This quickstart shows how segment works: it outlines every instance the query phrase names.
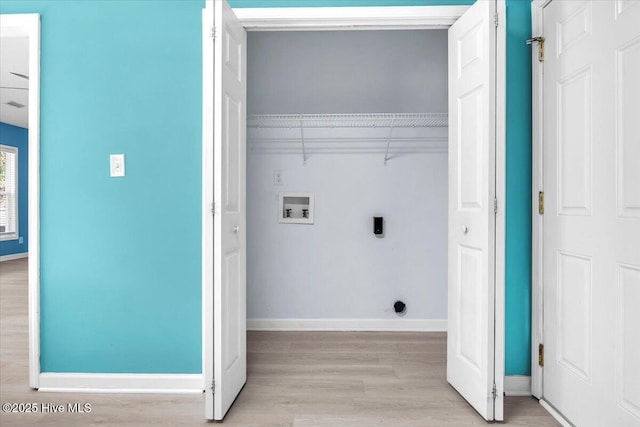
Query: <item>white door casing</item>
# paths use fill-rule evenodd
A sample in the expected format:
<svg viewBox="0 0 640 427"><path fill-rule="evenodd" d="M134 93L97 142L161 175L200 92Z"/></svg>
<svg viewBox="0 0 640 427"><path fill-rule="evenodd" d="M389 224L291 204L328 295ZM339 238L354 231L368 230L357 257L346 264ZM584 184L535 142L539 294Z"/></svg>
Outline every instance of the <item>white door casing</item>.
<svg viewBox="0 0 640 427"><path fill-rule="evenodd" d="M478 1L449 29L449 177L448 322L447 379L457 390L486 420L503 419L502 381L495 381L496 376L503 376L502 364L494 359L504 354L503 340L495 336L502 330L496 332L496 218L494 206L496 198L496 124L497 56L496 1Z"/></svg>
<svg viewBox="0 0 640 427"><path fill-rule="evenodd" d="M211 96L213 104L213 127L203 126L203 131L212 133L213 150L204 148L205 155L213 155L213 203L210 207L213 213L213 259L202 260L208 264L213 263L213 269L203 266L203 274L211 275L213 282L213 295L203 295L205 309L213 309L213 325L204 328L203 333L213 333L213 348L204 348L204 363L213 363L213 377L210 379L211 366L205 367L206 418L221 421L246 382L246 109L246 32L237 20L226 0L207 3L203 18L205 23L211 21L211 11L214 25L210 27L209 37L213 42L204 39L205 49L213 48L213 80ZM208 222L202 232L209 232L212 225ZM211 76L204 76L204 80L208 80L207 87L211 87ZM208 100L203 100L206 115Z"/></svg>
<svg viewBox="0 0 640 427"><path fill-rule="evenodd" d="M542 63L538 61L537 47L535 42L531 51L532 63L532 187L531 195L532 209L532 282L531 305L532 322L531 335L531 395L539 399L542 397L542 370L538 362L538 351L539 345L542 341L542 264L542 216L538 211L538 194L543 189L542 168L542 110ZM532 11L532 34L536 36L542 33L542 9L546 0L533 0L531 5Z"/></svg>
<svg viewBox="0 0 640 427"><path fill-rule="evenodd" d="M545 38L545 54L542 79L543 167L544 202L542 250L543 274L543 334L544 338L543 399L573 424L581 426L636 426L640 424L640 293L640 83L640 1L573 1L553 0L542 8L542 34Z"/></svg>
<svg viewBox="0 0 640 427"><path fill-rule="evenodd" d="M28 269L28 298L29 384L31 388L38 389L41 371L40 362L40 177L39 171L40 165L40 42L41 35L40 14L0 14L0 37L26 37L28 41L28 72L29 78L28 113L29 128L28 137L28 151L29 155L28 166L28 246L29 250Z"/></svg>

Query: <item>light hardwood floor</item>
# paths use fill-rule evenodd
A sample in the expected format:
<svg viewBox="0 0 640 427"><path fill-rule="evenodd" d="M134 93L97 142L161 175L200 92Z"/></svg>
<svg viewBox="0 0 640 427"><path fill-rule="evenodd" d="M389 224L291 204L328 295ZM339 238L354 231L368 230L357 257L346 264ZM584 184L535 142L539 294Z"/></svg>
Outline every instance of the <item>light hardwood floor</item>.
<svg viewBox="0 0 640 427"><path fill-rule="evenodd" d="M337 427L465 426L486 424L447 383L445 377L446 349L446 335L441 333L422 333L248 332L248 382L222 424L232 426L296 426ZM75 425L180 426L204 424L204 395L39 393L28 388L27 301L27 260L0 262L0 402L92 403L92 411L87 414L0 414L0 426L44 425L71 426ZM506 425L533 426L553 426L558 425L533 398L511 397L506 399Z"/></svg>

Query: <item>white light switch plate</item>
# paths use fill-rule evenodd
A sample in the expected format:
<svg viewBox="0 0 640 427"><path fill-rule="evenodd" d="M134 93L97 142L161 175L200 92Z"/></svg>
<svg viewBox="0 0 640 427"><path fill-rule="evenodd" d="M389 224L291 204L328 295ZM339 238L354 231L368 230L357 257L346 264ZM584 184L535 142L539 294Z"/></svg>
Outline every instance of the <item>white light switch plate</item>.
<svg viewBox="0 0 640 427"><path fill-rule="evenodd" d="M110 154L110 177L125 177L125 154Z"/></svg>

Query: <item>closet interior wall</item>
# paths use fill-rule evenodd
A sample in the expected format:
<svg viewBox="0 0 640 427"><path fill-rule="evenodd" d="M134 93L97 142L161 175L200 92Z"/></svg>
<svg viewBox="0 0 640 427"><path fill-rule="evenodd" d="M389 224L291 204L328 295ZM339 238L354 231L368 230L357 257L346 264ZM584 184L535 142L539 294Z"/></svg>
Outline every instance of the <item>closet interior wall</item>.
<svg viewBox="0 0 640 427"><path fill-rule="evenodd" d="M347 319L396 320L393 304L398 299L408 304L404 319L446 320L447 302L447 30L393 31L250 32L248 36L247 229L247 320ZM314 193L315 207L314 224L279 224L278 197L280 192ZM430 126L392 119L408 113L428 113L444 119L444 125ZM294 119L298 115L348 114L349 121L320 122ZM373 235L373 216L384 216L384 236ZM285 115L290 120L280 127L275 120L256 120L262 115ZM384 114L384 120L368 120L366 114Z"/></svg>

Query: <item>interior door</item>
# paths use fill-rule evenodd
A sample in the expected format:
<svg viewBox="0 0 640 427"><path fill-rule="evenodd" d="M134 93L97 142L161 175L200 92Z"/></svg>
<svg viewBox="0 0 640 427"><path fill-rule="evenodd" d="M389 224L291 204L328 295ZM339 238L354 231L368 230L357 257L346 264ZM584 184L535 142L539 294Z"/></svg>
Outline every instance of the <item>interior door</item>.
<svg viewBox="0 0 640 427"><path fill-rule="evenodd" d="M545 202L543 218L544 340L543 399L577 426L640 426L640 206L640 1L567 1L553 0L543 8L543 34L545 38L543 89L544 184Z"/></svg>
<svg viewBox="0 0 640 427"><path fill-rule="evenodd" d="M496 190L496 69L497 35L495 18L497 7L496 1L476 1L449 30L449 215L448 256L448 325L447 380L486 420L502 420L502 381L495 382L496 368L495 356L505 354L500 340L496 340L495 319L495 241L496 221L494 205Z"/></svg>
<svg viewBox="0 0 640 427"><path fill-rule="evenodd" d="M225 0L208 2L208 9L213 9L213 25L210 36L213 40L213 170L214 174L213 193L214 202L213 233L213 384L206 387L206 413L208 419L222 420L246 382L246 32Z"/></svg>

